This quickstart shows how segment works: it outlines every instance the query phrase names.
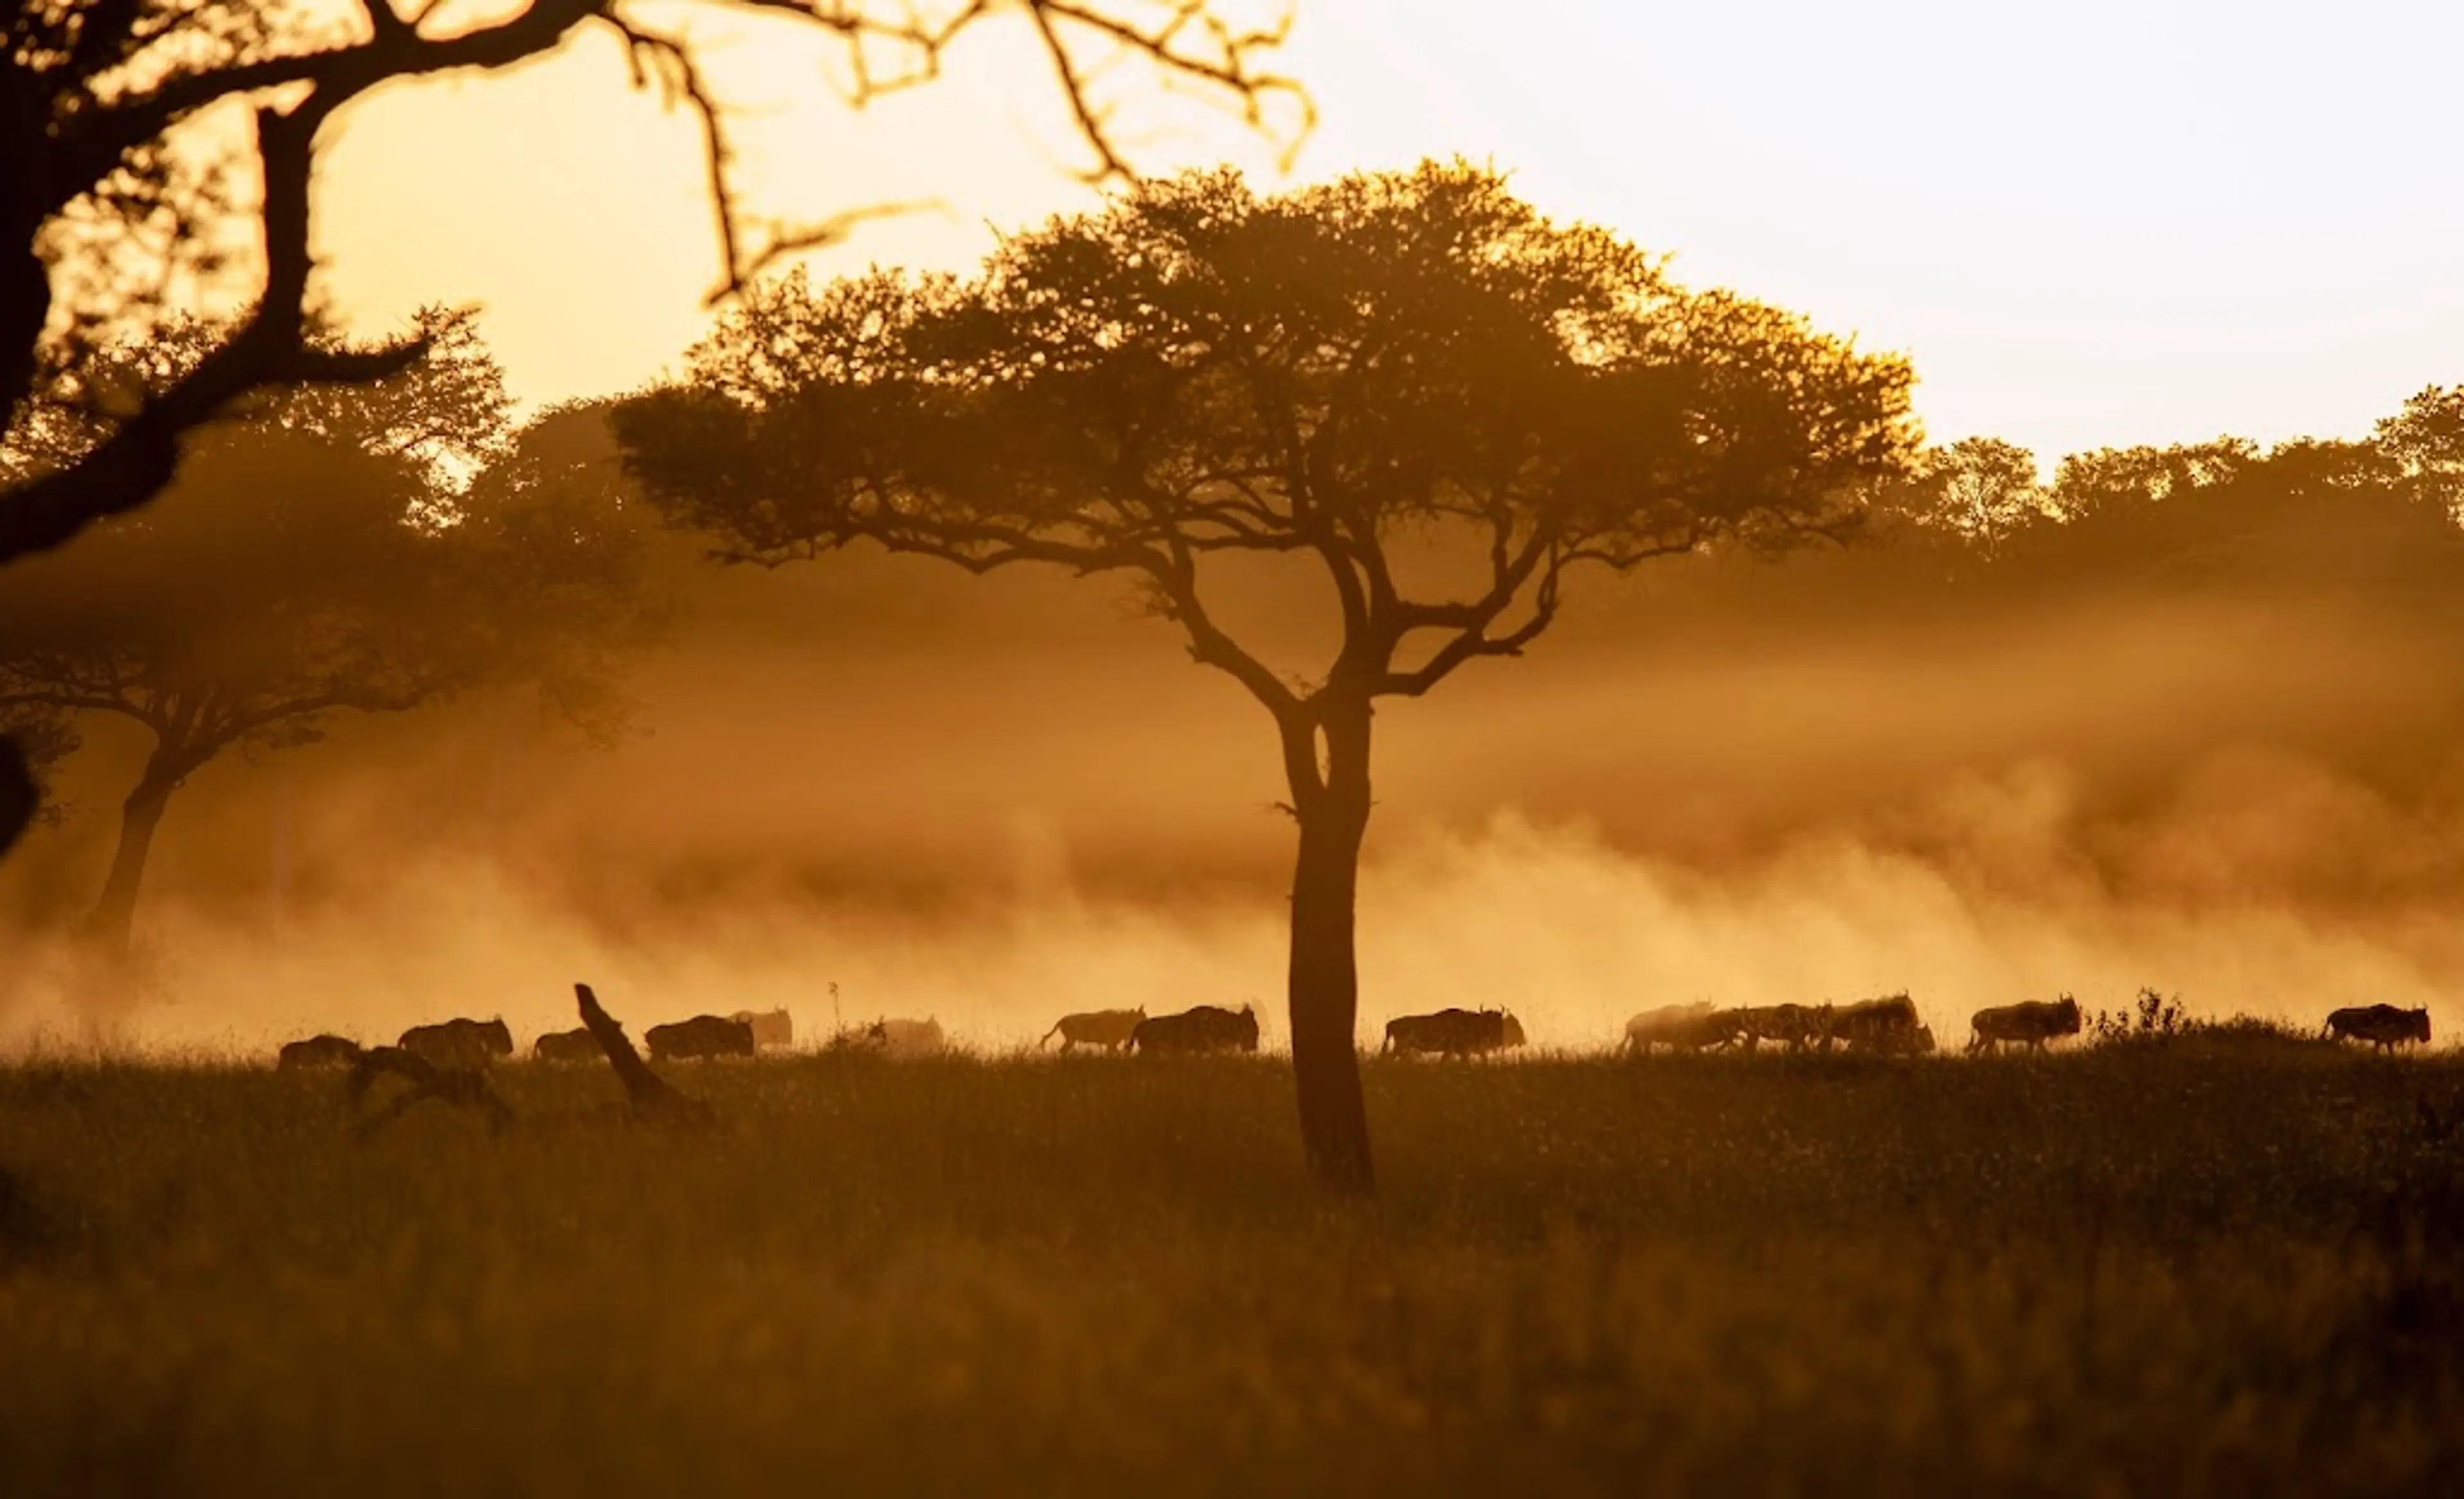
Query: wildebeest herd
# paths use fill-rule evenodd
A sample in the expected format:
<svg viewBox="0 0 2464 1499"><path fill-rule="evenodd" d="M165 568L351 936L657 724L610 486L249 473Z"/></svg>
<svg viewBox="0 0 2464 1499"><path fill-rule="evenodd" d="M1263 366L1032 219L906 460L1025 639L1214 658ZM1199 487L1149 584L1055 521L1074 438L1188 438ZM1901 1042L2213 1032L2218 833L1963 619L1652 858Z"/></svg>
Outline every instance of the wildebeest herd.
<svg viewBox="0 0 2464 1499"><path fill-rule="evenodd" d="M1618 1049L1622 1055L1756 1049L1765 1043L1789 1049L1918 1055L1936 1051L1936 1041L1907 993L1842 1004L1717 1007L1707 1003L1662 1006L1639 1013L1627 1023ZM1237 1011L1204 1004L1176 1014L1149 1015L1143 1007L1066 1014L1037 1043L1040 1049L1059 1038L1063 1054L1082 1048L1154 1056L1256 1052L1261 1029L1252 1005ZM1510 1010L1451 1008L1429 1014L1399 1016L1386 1024L1379 1055L1468 1058L1526 1046L1526 1032ZM793 1047L794 1029L787 1010L709 1015L650 1026L643 1040L654 1062L750 1056ZM2078 1001L2065 997L1986 1008L1972 1014L1969 1053L1990 1053L2015 1047L2033 1052L2083 1029ZM407 1029L396 1046L438 1067L473 1069L514 1055L514 1040L504 1021L457 1019ZM2330 1041L2357 1040L2383 1051L2431 1040L2428 1010L2377 1004L2335 1009L2323 1031ZM907 1059L940 1054L949 1043L937 1020L884 1019L834 1035L826 1048ZM364 1054L358 1042L324 1033L281 1047L280 1069L350 1066ZM596 1062L603 1049L588 1028L540 1034L532 1054L547 1063Z"/></svg>
<svg viewBox="0 0 2464 1499"><path fill-rule="evenodd" d="M761 1050L792 1047L793 1029L789 1013L782 1009L762 1013L739 1011L731 1016L701 1015L682 1022L651 1026L643 1039L651 1059L668 1061L724 1056L752 1057ZM435 1066L466 1069L483 1067L516 1052L510 1028L501 1018L484 1022L463 1018L410 1027L400 1036L395 1047ZM352 1066L370 1049L339 1035L322 1034L282 1046L276 1063L280 1069ZM599 1040L586 1027L541 1034L533 1044L533 1057L547 1063L597 1062L605 1055ZM886 1025L922 1023L882 1022L869 1028L877 1033Z"/></svg>
<svg viewBox="0 0 2464 1499"><path fill-rule="evenodd" d="M1931 1028L1923 1025L1911 998L1903 993L1844 1005L1785 1003L1780 1005L1717 1008L1707 1003L1660 1007L1638 1014L1627 1023L1620 1049L1629 1054L1645 1054L1655 1050L1688 1051L1732 1048L1754 1050L1765 1041L1793 1049L1843 1047L1847 1049L1906 1055L1932 1052L1936 1045ZM2078 1030L2074 1004L2072 1031Z"/></svg>

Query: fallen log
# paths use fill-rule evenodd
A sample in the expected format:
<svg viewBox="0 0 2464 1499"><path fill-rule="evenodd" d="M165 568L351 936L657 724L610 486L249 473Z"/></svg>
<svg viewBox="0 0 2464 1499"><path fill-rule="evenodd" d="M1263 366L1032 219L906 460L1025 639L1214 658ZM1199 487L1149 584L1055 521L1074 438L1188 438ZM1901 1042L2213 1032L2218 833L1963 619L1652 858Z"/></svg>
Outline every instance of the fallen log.
<svg viewBox="0 0 2464 1499"><path fill-rule="evenodd" d="M390 1074L407 1081L409 1090L396 1097L383 1112L361 1120L356 1129L357 1137L364 1141L423 1101L433 1099L439 1103L474 1109L485 1116L494 1130L500 1131L515 1118L509 1106L495 1092L484 1073L474 1070L440 1067L415 1052L391 1046L363 1049L352 1063L344 1084L346 1097L356 1113L378 1079Z"/></svg>
<svg viewBox="0 0 2464 1499"><path fill-rule="evenodd" d="M599 1044L627 1092L632 1114L636 1121L707 1128L716 1125L716 1113L707 1103L683 1093L653 1072L636 1050L621 1025L602 1006L588 984L577 982L575 988L582 1022Z"/></svg>

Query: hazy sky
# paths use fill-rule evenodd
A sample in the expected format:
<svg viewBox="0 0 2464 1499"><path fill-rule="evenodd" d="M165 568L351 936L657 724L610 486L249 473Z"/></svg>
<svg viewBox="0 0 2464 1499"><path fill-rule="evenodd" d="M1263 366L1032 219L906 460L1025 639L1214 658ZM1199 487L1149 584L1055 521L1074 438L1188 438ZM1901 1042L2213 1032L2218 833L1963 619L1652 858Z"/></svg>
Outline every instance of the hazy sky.
<svg viewBox="0 0 2464 1499"><path fill-rule="evenodd" d="M2451 73L2464 47L2464 10L2405 0L2079 0L2058 9L1939 0L1725 0L1720 5L1564 0L1304 0L1287 65L1313 88L1324 121L1297 166L1303 179L1456 151L1495 162L1550 211L1596 219L1676 259L1683 279L1730 284L1917 359L1923 412L1937 438L1993 431L2054 454L2111 443L2359 431L2426 384L2464 382L2464 99ZM651 377L694 338L715 265L693 125L627 88L620 53L599 36L523 72L402 88L359 110L328 161L324 238L343 305L376 319L427 299L477 300L522 392L542 399L617 390ZM797 34L718 15L702 21L717 87L740 107L745 169L757 208L792 219L875 201L935 199L941 207L868 229L819 263L830 272L881 262L965 266L1003 229L1092 201L1070 178L1067 121L1015 20L985 29L951 59L946 82L853 118L812 87L832 55ZM1123 93L1125 134L1153 166L1256 151L1205 113Z"/></svg>

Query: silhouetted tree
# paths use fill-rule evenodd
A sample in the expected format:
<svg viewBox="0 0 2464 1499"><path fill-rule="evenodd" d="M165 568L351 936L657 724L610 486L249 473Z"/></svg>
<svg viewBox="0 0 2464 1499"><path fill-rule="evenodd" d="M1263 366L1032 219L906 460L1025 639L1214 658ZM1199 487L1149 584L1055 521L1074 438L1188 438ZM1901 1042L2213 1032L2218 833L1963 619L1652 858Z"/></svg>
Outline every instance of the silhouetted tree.
<svg viewBox="0 0 2464 1499"><path fill-rule="evenodd" d="M2411 397L2398 415L2378 422L2374 435L2374 445L2424 490L2425 496L2464 522L2464 386L2445 387L2431 386Z"/></svg>
<svg viewBox="0 0 2464 1499"><path fill-rule="evenodd" d="M94 520L143 504L171 480L181 435L259 384L365 381L404 367L420 350L416 337L367 349L320 345L308 316L313 228L309 188L320 132L334 112L397 79L511 65L554 50L583 26L611 30L631 52L635 79L695 110L704 126L711 196L729 293L775 257L842 234L847 218L799 227L746 225L731 186L724 110L704 84L692 39L693 3L651 11L605 0L529 0L479 26L431 21L432 4L406 18L391 0L360 0L355 18L247 0L28 0L0 19L0 413L62 380L82 390L76 358L95 333L124 337L151 326L179 278L203 275L253 289L253 311L179 381L132 403L108 388L94 394L113 431L76 462L0 494L0 561L58 543ZM1094 177L1126 173L1109 109L1090 91L1090 76L1125 56L1146 63L1151 77L1215 88L1259 124L1271 98L1290 98L1306 123L1306 100L1291 84L1259 70L1283 32L1240 27L1217 13L1213 0L1153 6L1133 0L975 0L930 12L890 0L760 0L754 12L816 28L845 43L852 84L836 84L852 103L935 77L940 57L959 36L1012 11L1055 71L1064 105L1089 149ZM192 126L215 112L248 111L252 148L232 152ZM230 265L234 219L254 219L260 259L241 274Z"/></svg>
<svg viewBox="0 0 2464 1499"><path fill-rule="evenodd" d="M12 566L0 595L0 711L114 715L142 725L151 738L145 764L124 802L117 849L88 930L105 951L124 951L147 853L173 791L226 751L274 751L316 742L338 712L401 712L507 676L535 680L564 714L601 734L613 730L612 656L656 628L657 610L639 589L640 538L602 486L575 482L517 452L497 370L462 323L446 320L428 331L425 358L375 386L344 395L313 386L257 398L247 418L195 435L180 479L157 506L104 523L78 546ZM196 347L214 346L210 330L186 330Z"/></svg>
<svg viewBox="0 0 2464 1499"><path fill-rule="evenodd" d="M714 298L732 293L777 256L835 239L866 209L805 225L749 225L732 186L726 119L694 60L693 11L706 9L813 27L844 45L844 79L815 79L854 104L936 77L941 57L958 39L1010 17L1054 71L1061 105L1085 144L1090 179L1126 175L1111 96L1123 77L1209 90L1264 128L1269 104L1286 100L1294 140L1310 121L1307 96L1263 67L1283 41L1283 26L1244 27L1221 12L1217 0L969 0L930 11L896 0L691 0L670 7L626 6L618 0L522 0L474 26L454 8L368 0L340 11L238 0L23 0L0 14L0 423L12 424L36 396L84 403L108 432L68 463L0 478L0 562L59 544L95 521L143 506L172 482L186 434L261 386L366 382L407 367L423 349L418 335L358 348L318 340L311 316L314 229L310 187L329 117L395 80L510 66L556 50L585 27L612 31L628 49L636 87L652 83L699 116L723 276ZM201 282L251 310L208 355L141 397L87 366L94 342L144 339L172 302L171 287ZM21 746L0 736L0 853L33 813L17 792L33 782ZM573 253L558 244L532 252L550 258Z"/></svg>
<svg viewBox="0 0 2464 1499"><path fill-rule="evenodd" d="M2262 459L2262 450L2246 438L2223 437L2201 443L2099 450L2065 457L2057 466L2050 496L2057 514L2072 519L2093 516L2110 505L2133 509L2172 496L2220 487Z"/></svg>
<svg viewBox="0 0 2464 1499"><path fill-rule="evenodd" d="M1190 175L1009 240L975 280L873 276L811 294L799 280L753 295L692 358L690 384L651 394L617 416L634 471L675 519L717 534L726 556L773 564L863 540L983 571L1027 562L1129 577L1187 637L1194 659L1229 673L1273 716L1299 835L1291 899L1290 1021L1303 1139L1313 1169L1337 1189L1367 1191L1374 1176L1355 1058L1354 887L1371 800L1372 703L1427 693L1469 660L1519 654L1555 620L1568 578L1585 563L1619 570L1729 540L1770 548L1855 524L1868 484L1899 472L1912 441L1906 365L1815 333L1796 318L1727 294L1679 290L1648 256L1596 229L1551 225L1479 167L1435 165L1262 199L1230 173ZM1330 660L1301 680L1281 675L1210 611L1202 589L1227 558L1293 559L1321 572L1342 626Z"/></svg>
<svg viewBox="0 0 2464 1499"><path fill-rule="evenodd" d="M1980 554L1990 555L2013 532L2056 515L2052 498L2038 479L2034 453L2001 439L1974 437L1918 453L1909 479L1894 488L1889 503L1914 524L1961 539Z"/></svg>

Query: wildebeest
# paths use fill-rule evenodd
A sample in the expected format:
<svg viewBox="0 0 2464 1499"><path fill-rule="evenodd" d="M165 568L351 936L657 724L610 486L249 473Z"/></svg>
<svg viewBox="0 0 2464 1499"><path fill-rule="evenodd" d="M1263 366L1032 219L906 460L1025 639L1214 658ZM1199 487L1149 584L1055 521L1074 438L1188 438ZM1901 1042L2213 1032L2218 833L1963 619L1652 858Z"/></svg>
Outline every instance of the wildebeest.
<svg viewBox="0 0 2464 1499"><path fill-rule="evenodd" d="M757 1049L787 1048L793 1046L793 1025L788 1011L782 1008L765 1012L738 1010L728 1018L751 1025Z"/></svg>
<svg viewBox="0 0 2464 1499"><path fill-rule="evenodd" d="M1204 1004L1177 1014L1152 1016L1136 1024L1127 1046L1133 1051L1148 1055L1170 1054L1200 1054L1235 1050L1255 1052L1259 1042L1259 1025L1253 1009L1246 1004L1238 1012Z"/></svg>
<svg viewBox="0 0 2464 1499"><path fill-rule="evenodd" d="M535 1043L534 1056L541 1062L590 1062L602 1060L605 1054L597 1040L585 1026L566 1031L541 1034Z"/></svg>
<svg viewBox="0 0 2464 1499"><path fill-rule="evenodd" d="M644 1034L645 1047L651 1060L666 1061L731 1056L754 1057L757 1048L752 1025L741 1021L707 1014L685 1021L651 1026Z"/></svg>
<svg viewBox="0 0 2464 1499"><path fill-rule="evenodd" d="M843 1027L834 1032L823 1045L825 1054L838 1055L856 1053L875 1055L885 1050L887 1046L887 1034L884 1023L876 1022L853 1027Z"/></svg>
<svg viewBox="0 0 2464 1499"><path fill-rule="evenodd" d="M2066 994L2057 1002L2027 1002L1975 1011L1971 1021L1973 1034L1968 1051L1992 1050L2006 1045L2018 1044L2032 1051L2042 1050L2049 1040L2080 1032L2081 1015L2076 999Z"/></svg>
<svg viewBox="0 0 2464 1499"><path fill-rule="evenodd" d="M2357 1039L2370 1043L2376 1049L2384 1051L2408 1043L2428 1044L2431 1038L2428 1008L2402 1009L2383 1003L2341 1008L2330 1013L2325 1025L2330 1040Z"/></svg>
<svg viewBox="0 0 2464 1499"><path fill-rule="evenodd" d="M947 1038L935 1016L922 1020L888 1018L877 1021L872 1030L883 1056L902 1060L936 1056L947 1050Z"/></svg>
<svg viewBox="0 0 2464 1499"><path fill-rule="evenodd" d="M1677 1006L1665 1006L1638 1014L1628 1022L1622 1048L1627 1053L1646 1054L1661 1045L1675 1050L1696 1051L1728 1045L1739 1038L1738 1010L1716 1008L1707 1003Z"/></svg>
<svg viewBox="0 0 2464 1499"><path fill-rule="evenodd" d="M502 1018L482 1022L467 1019L456 1019L433 1025L415 1026L404 1032L398 1042L399 1047L441 1067L467 1068L486 1067L496 1057L510 1057L514 1049L511 1032Z"/></svg>
<svg viewBox="0 0 2464 1499"><path fill-rule="evenodd" d="M1619 1050L1631 1053L1646 1052L1657 1044L1688 1048L1701 1044L1697 1039L1703 1032L1703 1023L1714 1010L1709 1001L1690 1003L1664 1005L1636 1013L1626 1024Z"/></svg>
<svg viewBox="0 0 2464 1499"><path fill-rule="evenodd" d="M330 1034L320 1035L285 1044L279 1049L276 1069L284 1070L332 1067L348 1067L360 1058L363 1049L359 1044L346 1038Z"/></svg>
<svg viewBox="0 0 2464 1499"><path fill-rule="evenodd" d="M1431 1014L1397 1017L1387 1024L1381 1052L1464 1057L1525 1045L1524 1029L1510 1011L1451 1008Z"/></svg>
<svg viewBox="0 0 2464 1499"><path fill-rule="evenodd" d="M356 1112L379 1078L388 1075L399 1076L411 1086L385 1109L360 1121L354 1132L363 1140L421 1102L430 1100L468 1107L481 1113L495 1129L502 1129L513 1121L513 1112L492 1089L482 1068L435 1063L409 1048L381 1047L363 1049L353 1061L344 1084L345 1096Z"/></svg>
<svg viewBox="0 0 2464 1499"><path fill-rule="evenodd" d="M1768 1040L1787 1046L1792 1050L1801 1049L1822 1038L1826 1023L1821 1009L1798 1003L1784 1003L1775 1005L1743 1007L1727 1013L1734 1017L1734 1035L1742 1039L1747 1048L1752 1050L1758 1042Z"/></svg>
<svg viewBox="0 0 2464 1499"><path fill-rule="evenodd" d="M1903 1054L1931 1050L1930 1030L1921 1025L1911 998L1905 992L1832 1008L1823 1031L1826 1046L1835 1040L1851 1049Z"/></svg>
<svg viewBox="0 0 2464 1499"><path fill-rule="evenodd" d="M1065 1054L1081 1046L1099 1047L1109 1052L1127 1046L1138 1024L1148 1017L1142 1006L1132 1010L1111 1010L1065 1014L1038 1043L1039 1048L1058 1034L1062 1039L1062 1050Z"/></svg>

